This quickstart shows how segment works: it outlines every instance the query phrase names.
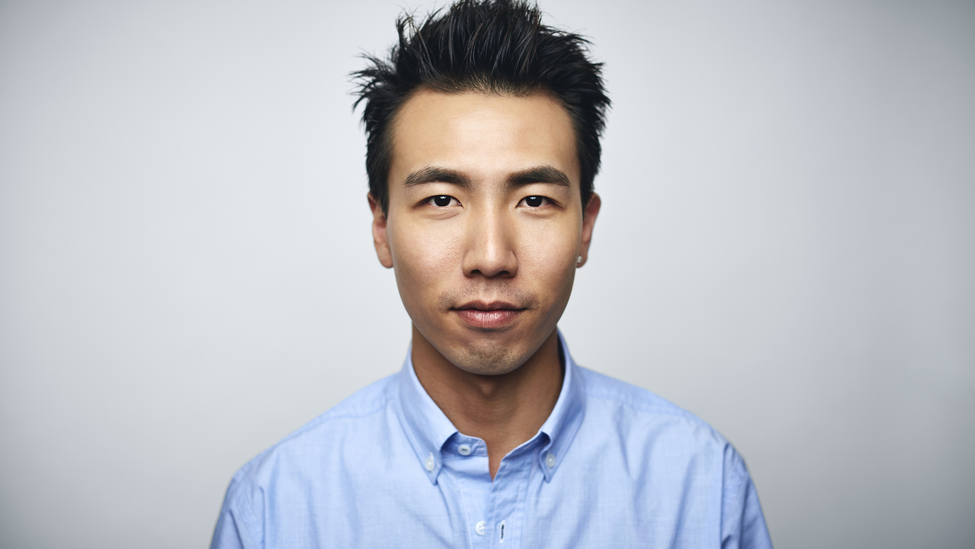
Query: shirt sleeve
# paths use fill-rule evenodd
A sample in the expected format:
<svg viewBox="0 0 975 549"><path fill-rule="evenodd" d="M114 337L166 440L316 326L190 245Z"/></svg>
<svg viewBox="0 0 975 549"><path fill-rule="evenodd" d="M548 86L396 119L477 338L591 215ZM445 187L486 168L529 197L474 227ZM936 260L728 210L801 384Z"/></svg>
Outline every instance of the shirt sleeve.
<svg viewBox="0 0 975 549"><path fill-rule="evenodd" d="M722 504L722 528L721 545L722 549L771 549L772 545L756 490L742 458L729 443L725 450L725 471Z"/></svg>
<svg viewBox="0 0 975 549"><path fill-rule="evenodd" d="M263 549L263 540L261 536L255 535L259 530L256 523L256 518L251 507L245 499L241 497L241 486L235 478L231 483L227 491L220 514L218 518L211 544L211 549Z"/></svg>

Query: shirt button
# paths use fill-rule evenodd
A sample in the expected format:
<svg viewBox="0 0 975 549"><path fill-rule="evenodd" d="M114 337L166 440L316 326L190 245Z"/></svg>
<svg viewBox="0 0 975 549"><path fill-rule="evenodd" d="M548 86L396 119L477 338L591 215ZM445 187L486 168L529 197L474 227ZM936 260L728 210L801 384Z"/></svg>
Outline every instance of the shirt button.
<svg viewBox="0 0 975 549"><path fill-rule="evenodd" d="M425 462L425 467L427 471L433 471L435 467L435 462L432 452L428 457Z"/></svg>
<svg viewBox="0 0 975 549"><path fill-rule="evenodd" d="M479 521L475 526L475 530L477 534L481 536L485 535L486 531L486 522L484 521Z"/></svg>
<svg viewBox="0 0 975 549"><path fill-rule="evenodd" d="M458 451L461 455L466 456L470 454L471 452L471 448L468 444L463 444L458 447Z"/></svg>
<svg viewBox="0 0 975 549"><path fill-rule="evenodd" d="M548 453L546 457L545 462L548 468L551 468L555 466L556 460L555 455L551 453Z"/></svg>

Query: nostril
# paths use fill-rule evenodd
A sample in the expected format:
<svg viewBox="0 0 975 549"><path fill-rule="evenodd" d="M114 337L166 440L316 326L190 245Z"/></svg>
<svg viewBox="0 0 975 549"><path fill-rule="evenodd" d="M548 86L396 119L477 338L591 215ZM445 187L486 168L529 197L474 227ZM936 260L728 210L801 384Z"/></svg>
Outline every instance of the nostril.
<svg viewBox="0 0 975 549"><path fill-rule="evenodd" d="M490 271L478 269L470 272L469 276L477 276L479 275L488 278L508 278L512 276L507 270L495 271Z"/></svg>

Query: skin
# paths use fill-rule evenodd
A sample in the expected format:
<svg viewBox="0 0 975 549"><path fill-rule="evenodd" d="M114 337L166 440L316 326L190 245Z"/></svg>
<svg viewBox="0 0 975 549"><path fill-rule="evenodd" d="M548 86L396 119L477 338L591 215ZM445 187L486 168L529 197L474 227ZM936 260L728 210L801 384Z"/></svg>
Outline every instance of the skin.
<svg viewBox="0 0 975 549"><path fill-rule="evenodd" d="M389 209L386 215L371 195L368 200L374 217L372 228L377 256L384 267L393 268L404 305L413 322L412 362L422 386L460 432L486 441L492 480L499 469L503 456L535 435L555 406L563 381L555 327L570 297L576 267L584 265L601 201L595 193L586 205L581 204L578 160L571 121L563 105L544 92L522 97L474 92L451 94L419 89L402 106L394 119L392 160L389 175Z"/></svg>

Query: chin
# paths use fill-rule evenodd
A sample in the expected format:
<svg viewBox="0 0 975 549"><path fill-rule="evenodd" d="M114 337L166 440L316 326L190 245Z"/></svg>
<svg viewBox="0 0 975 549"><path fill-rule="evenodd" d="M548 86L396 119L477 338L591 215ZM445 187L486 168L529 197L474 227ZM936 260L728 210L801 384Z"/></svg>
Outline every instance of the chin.
<svg viewBox="0 0 975 549"><path fill-rule="evenodd" d="M525 363L529 357L518 354L508 347L491 345L482 348L477 346L466 348L457 353L451 353L455 356L447 357L455 366L469 373L480 375L502 375L512 372Z"/></svg>

